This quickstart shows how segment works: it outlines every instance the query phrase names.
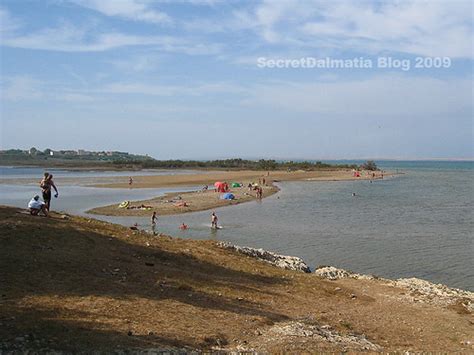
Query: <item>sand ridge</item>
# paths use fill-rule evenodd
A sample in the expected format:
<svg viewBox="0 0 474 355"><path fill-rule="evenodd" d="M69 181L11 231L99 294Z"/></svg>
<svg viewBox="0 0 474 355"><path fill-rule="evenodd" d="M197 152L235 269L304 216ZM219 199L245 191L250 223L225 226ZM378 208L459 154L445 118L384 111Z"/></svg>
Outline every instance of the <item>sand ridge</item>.
<svg viewBox="0 0 474 355"><path fill-rule="evenodd" d="M249 184L259 185L263 190L263 198L273 195L279 190L275 183L282 181L336 181L382 179L381 172L374 172L375 178L370 171L363 171L360 177L354 177L352 170L319 170L317 171L296 171L292 172L282 171L271 172L259 171L238 171L216 172L207 174L144 176L133 177L133 184L129 184L125 177L121 183L96 184L95 187L110 188L152 188L186 186L209 186L208 190L197 189L197 191L177 193L169 193L164 196L140 201L131 201L128 208L119 208L119 204L115 204L91 209L89 213L113 216L150 216L154 210L159 215L169 215L200 211L257 200L256 190L248 187ZM222 194L213 190L215 181L229 182L230 190L235 196L235 200L225 200L221 199ZM233 182L241 183L242 187L232 187ZM385 177L393 176L385 173Z"/></svg>

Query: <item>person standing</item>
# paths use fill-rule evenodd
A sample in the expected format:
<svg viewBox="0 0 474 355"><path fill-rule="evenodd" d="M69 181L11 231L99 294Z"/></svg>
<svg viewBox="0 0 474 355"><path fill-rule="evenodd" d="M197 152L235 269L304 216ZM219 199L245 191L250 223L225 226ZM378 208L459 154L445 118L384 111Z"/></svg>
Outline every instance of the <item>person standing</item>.
<svg viewBox="0 0 474 355"><path fill-rule="evenodd" d="M155 211L154 211L151 217L151 230L153 235L156 235L156 230L157 216Z"/></svg>
<svg viewBox="0 0 474 355"><path fill-rule="evenodd" d="M53 179L53 175L46 172L45 171L44 176L44 177L40 183L40 186L42 190L42 194L44 202L45 202L46 208L49 212L50 208L51 198L51 188L54 188L55 192L54 198L55 197L56 199L59 195L58 190L54 183Z"/></svg>
<svg viewBox="0 0 474 355"><path fill-rule="evenodd" d="M133 181L133 179L130 175L129 180L129 187L132 187Z"/></svg>
<svg viewBox="0 0 474 355"><path fill-rule="evenodd" d="M211 228L218 229L218 218L216 214L214 213L216 212L212 212L211 217Z"/></svg>

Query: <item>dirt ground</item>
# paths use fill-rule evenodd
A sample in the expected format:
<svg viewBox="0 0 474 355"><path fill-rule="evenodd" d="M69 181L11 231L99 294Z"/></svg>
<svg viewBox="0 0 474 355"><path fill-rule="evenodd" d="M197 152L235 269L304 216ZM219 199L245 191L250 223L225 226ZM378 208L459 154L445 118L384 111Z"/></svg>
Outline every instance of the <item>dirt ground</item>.
<svg viewBox="0 0 474 355"><path fill-rule="evenodd" d="M116 225L90 219L53 214L51 218L29 216L16 208L0 207L0 350L24 351L28 349L43 352L56 350L89 352L93 350L118 351L126 349L229 350L273 352L356 351L473 351L473 316L463 308L445 307L408 301L404 290L384 285L376 280L325 280L314 275L279 269L268 264L219 247L215 242L186 240L164 236L158 237Z"/></svg>

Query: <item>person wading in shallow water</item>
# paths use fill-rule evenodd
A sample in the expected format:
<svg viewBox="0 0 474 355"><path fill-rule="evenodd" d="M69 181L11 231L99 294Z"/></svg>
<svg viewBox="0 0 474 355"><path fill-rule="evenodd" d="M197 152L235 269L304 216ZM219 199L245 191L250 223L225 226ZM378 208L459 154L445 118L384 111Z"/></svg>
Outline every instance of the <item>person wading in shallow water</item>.
<svg viewBox="0 0 474 355"><path fill-rule="evenodd" d="M157 216L155 211L154 211L151 217L151 222L152 226L155 226L157 221Z"/></svg>
<svg viewBox="0 0 474 355"><path fill-rule="evenodd" d="M43 199L45 203L46 207L48 211L50 210L51 194L51 188L54 188L55 192L55 197L56 199L59 195L58 191L54 183L53 179L53 175L46 172L44 174L44 178L41 180L40 185L42 192Z"/></svg>
<svg viewBox="0 0 474 355"><path fill-rule="evenodd" d="M218 223L218 218L215 213L216 212L212 212L211 217L211 228L217 229L218 228L217 221Z"/></svg>

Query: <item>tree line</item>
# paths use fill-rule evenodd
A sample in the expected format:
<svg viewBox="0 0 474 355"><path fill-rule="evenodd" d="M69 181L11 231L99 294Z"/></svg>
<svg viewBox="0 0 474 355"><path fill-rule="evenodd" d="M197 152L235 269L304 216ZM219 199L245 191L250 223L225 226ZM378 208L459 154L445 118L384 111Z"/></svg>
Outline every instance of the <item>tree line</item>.
<svg viewBox="0 0 474 355"><path fill-rule="evenodd" d="M324 163L320 161L315 162L305 161L280 161L263 159L257 160L250 160L235 158L233 159L227 159L203 161L193 160L157 160L153 159L141 160L124 160L118 159L112 161L112 164L118 167L127 167L131 166L149 169L153 168L172 169L207 169L211 168L224 169L266 170L306 170L329 169L356 169L377 170L377 166L373 161L369 161L361 166L354 164L334 164Z"/></svg>

